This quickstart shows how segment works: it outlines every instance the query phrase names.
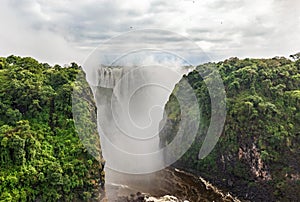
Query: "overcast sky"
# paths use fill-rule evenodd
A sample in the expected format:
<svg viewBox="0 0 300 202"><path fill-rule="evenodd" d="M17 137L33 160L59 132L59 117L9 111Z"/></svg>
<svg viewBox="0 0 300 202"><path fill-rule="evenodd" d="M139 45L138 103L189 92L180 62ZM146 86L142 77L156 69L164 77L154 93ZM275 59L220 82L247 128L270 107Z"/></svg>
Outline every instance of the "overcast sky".
<svg viewBox="0 0 300 202"><path fill-rule="evenodd" d="M175 1L157 0L150 1L134 0L129 1L119 0L29 0L0 0L0 22L1 26L0 37L0 56L6 56L10 55L31 56L43 62L64 64L74 61L81 64L91 51L103 42L111 38L130 31L149 28L168 30L193 40L213 61L221 60L234 56L242 58L247 57L259 57L287 56L300 51L300 1L296 0L190 0L179 0Z"/></svg>

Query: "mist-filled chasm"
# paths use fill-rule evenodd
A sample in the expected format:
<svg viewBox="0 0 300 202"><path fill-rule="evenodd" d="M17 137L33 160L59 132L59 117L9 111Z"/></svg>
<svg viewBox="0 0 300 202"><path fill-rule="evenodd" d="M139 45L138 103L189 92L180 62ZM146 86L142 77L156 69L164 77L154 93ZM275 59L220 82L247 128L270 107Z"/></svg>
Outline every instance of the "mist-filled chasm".
<svg viewBox="0 0 300 202"><path fill-rule="evenodd" d="M97 86L93 88L98 110L98 126L101 137L103 154L107 162L106 166L120 172L135 174L150 173L164 168L164 164L162 156L162 151L159 147L159 126L163 124L163 119L164 107L175 85L182 77L184 71L177 68L169 68L156 65L150 66L127 66L123 67L113 66L101 66L97 71Z"/></svg>
<svg viewBox="0 0 300 202"><path fill-rule="evenodd" d="M181 77L192 69L179 65L165 66L159 65L137 66L107 66L101 65L97 70L94 76L97 79L96 86L92 86L97 106L98 128L101 140L101 145L104 159L106 160L105 173L105 190L108 201L116 201L123 197L140 192L159 198L168 195L172 195L185 200L196 201L210 199L218 199L223 197L214 190L207 191L207 187L200 179L182 171L170 168L166 168L171 164L166 159L166 151L161 146L159 134L165 123L166 116L164 108L175 86L183 78ZM177 142L174 146L181 144L181 142ZM173 151L172 149L167 152Z"/></svg>
<svg viewBox="0 0 300 202"><path fill-rule="evenodd" d="M159 65L143 66L107 66L101 65L96 72L97 86L92 87L96 102L98 111L98 126L103 154L106 161L106 189L107 195L113 197L113 193L110 194L111 186L116 185L131 186L135 186L142 191L149 191L149 186L157 181L156 172L166 167L165 162L163 160L163 152L159 146L159 129L163 125L164 107L175 85L181 79L183 74L187 72L185 68L178 66L168 67Z"/></svg>

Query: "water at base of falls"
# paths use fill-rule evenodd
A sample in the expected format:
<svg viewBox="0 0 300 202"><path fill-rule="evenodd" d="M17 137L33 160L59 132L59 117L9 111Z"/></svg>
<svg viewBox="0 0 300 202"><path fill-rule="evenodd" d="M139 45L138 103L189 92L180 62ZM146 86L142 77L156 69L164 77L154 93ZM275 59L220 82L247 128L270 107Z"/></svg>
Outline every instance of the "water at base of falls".
<svg viewBox="0 0 300 202"><path fill-rule="evenodd" d="M126 201L125 198L130 200L130 196L140 192L147 196L144 201L151 199L155 202L162 202L166 201L179 202L190 201L188 202L211 201L240 201L228 194L223 193L212 186L209 186L203 181L200 178L188 173L172 168L167 168L165 169L154 173L143 175L132 175L120 173L107 169L106 174L108 180L105 186L106 198L105 200L110 202L121 201ZM164 197L165 196L172 196L170 197Z"/></svg>

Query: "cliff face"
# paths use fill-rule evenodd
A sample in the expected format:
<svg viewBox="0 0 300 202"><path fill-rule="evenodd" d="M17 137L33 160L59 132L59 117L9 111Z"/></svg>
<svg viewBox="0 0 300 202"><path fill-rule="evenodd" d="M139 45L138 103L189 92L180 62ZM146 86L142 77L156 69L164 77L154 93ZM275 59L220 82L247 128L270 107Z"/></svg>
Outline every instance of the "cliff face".
<svg viewBox="0 0 300 202"><path fill-rule="evenodd" d="M100 147L99 137L97 133L96 110L92 92L80 67L73 63L69 66L64 68L57 65L52 67L47 64L42 64L31 58L24 58L11 56L7 58L0 58L0 181L0 201L77 201L98 200L101 196L101 192L104 181L104 163ZM73 90L75 95L72 100Z"/></svg>
<svg viewBox="0 0 300 202"><path fill-rule="evenodd" d="M300 197L300 114L300 70L299 61L293 62L284 58L262 59L250 59L240 60L236 58L231 58L223 62L206 64L198 67L186 77L196 94L198 99L201 112L201 120L195 141L190 149L173 165L200 175L226 190L242 198L257 201L280 201L284 200L297 201ZM214 72L213 67L218 69L224 82L226 93L226 105L227 111L225 127L217 144L211 153L203 159L198 159L198 155L207 131L210 121L210 110L211 104L209 95L204 80L207 78L201 78L199 74L204 69L211 69L210 73ZM167 121L160 133L161 147L166 146L173 140L180 122L180 106L175 96L171 95L169 100L165 107L165 117Z"/></svg>

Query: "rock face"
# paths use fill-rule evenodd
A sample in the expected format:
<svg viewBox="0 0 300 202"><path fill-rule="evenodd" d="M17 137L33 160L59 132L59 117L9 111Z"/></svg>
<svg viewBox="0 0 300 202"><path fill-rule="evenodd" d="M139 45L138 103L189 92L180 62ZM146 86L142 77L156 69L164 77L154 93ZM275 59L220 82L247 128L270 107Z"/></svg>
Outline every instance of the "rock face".
<svg viewBox="0 0 300 202"><path fill-rule="evenodd" d="M300 183L299 178L300 162L300 89L299 61L293 62L287 59L277 57L270 59L249 59L241 60L233 58L217 63L212 63L200 66L186 77L193 88L198 99L201 112L201 123L195 140L190 148L173 166L198 174L211 182L241 198L253 201L297 201L300 197ZM209 74L213 74L216 68L218 70L224 82L226 94L226 103L227 113L225 126L217 144L211 153L203 159L198 159L198 154L206 134L210 121L210 98L205 83L207 77L201 78L198 72L209 70ZM160 133L160 143L161 147L168 145L174 138L180 122L180 116L179 103L172 94L165 108L165 114L166 123Z"/></svg>

